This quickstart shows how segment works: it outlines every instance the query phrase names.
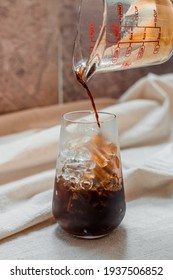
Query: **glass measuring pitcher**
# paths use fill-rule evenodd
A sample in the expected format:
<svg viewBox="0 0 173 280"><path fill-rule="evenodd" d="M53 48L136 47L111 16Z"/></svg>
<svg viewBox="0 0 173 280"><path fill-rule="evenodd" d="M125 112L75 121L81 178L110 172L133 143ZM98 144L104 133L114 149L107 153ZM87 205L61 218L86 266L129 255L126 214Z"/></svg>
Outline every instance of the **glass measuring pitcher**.
<svg viewBox="0 0 173 280"><path fill-rule="evenodd" d="M78 30L74 48L73 67L76 74L80 75L81 79L86 82L91 78L94 73L113 71L140 67L163 63L169 59L173 52L173 0L123 0L119 1L115 0L81 0Z"/></svg>
<svg viewBox="0 0 173 280"><path fill-rule="evenodd" d="M63 229L69 233L78 237L88 239L101 237L113 231L121 222L125 214L125 203L123 179L122 173L119 144L118 143L118 134L116 124L116 115L102 112L98 112L101 125L99 129L94 114L90 111L67 112L62 118L60 140L60 149L57 161L53 200L53 214Z"/></svg>

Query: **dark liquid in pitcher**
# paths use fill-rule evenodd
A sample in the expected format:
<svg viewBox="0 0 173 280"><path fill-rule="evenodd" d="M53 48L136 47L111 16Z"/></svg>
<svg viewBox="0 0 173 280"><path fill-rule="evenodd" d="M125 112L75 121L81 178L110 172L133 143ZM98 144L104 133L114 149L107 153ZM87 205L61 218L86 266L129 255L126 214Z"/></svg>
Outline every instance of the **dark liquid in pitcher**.
<svg viewBox="0 0 173 280"><path fill-rule="evenodd" d="M122 220L125 214L125 209L124 188L122 187L118 190L106 190L103 188L98 189L94 188L95 181L93 181L93 188L89 190L85 190L76 188L72 183L70 186L70 181L67 182L63 177L59 177L57 183L57 179L55 179L54 193L53 206L53 212L54 216L58 221L62 228L71 234L77 236L85 238L90 236L93 237L100 237L106 235L118 226Z"/></svg>

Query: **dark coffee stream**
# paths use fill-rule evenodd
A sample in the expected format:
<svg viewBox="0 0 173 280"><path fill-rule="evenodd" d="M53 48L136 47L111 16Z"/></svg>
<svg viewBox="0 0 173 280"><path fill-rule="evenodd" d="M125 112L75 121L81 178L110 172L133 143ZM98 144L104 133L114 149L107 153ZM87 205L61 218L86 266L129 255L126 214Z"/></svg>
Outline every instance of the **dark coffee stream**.
<svg viewBox="0 0 173 280"><path fill-rule="evenodd" d="M98 126L100 129L100 125L98 113L96 107L93 96L88 87L86 83L87 82L84 82L80 74L81 73L75 73L76 75L76 77L78 81L83 87L86 91L90 99L95 115Z"/></svg>

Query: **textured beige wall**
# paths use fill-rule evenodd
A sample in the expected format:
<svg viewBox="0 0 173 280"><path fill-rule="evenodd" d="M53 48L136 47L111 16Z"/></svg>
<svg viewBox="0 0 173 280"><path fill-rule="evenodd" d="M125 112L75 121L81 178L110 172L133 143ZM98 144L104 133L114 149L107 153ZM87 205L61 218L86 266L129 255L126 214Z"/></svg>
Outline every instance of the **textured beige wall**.
<svg viewBox="0 0 173 280"><path fill-rule="evenodd" d="M58 0L0 0L0 114L33 107L53 104L58 102L58 90L57 67L57 55L58 7Z"/></svg>

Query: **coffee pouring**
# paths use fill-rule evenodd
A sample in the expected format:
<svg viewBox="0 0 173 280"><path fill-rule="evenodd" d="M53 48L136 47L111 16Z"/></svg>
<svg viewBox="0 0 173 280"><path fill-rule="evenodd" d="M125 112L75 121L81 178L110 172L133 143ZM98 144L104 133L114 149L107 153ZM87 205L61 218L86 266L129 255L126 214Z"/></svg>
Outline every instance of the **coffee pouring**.
<svg viewBox="0 0 173 280"><path fill-rule="evenodd" d="M78 30L75 42L73 58L73 69L79 80L86 82L96 73L103 73L111 71L116 71L159 64L167 61L173 55L173 0L124 0L120 1L114 0L95 0L94 3L90 0L81 0L80 6Z"/></svg>

